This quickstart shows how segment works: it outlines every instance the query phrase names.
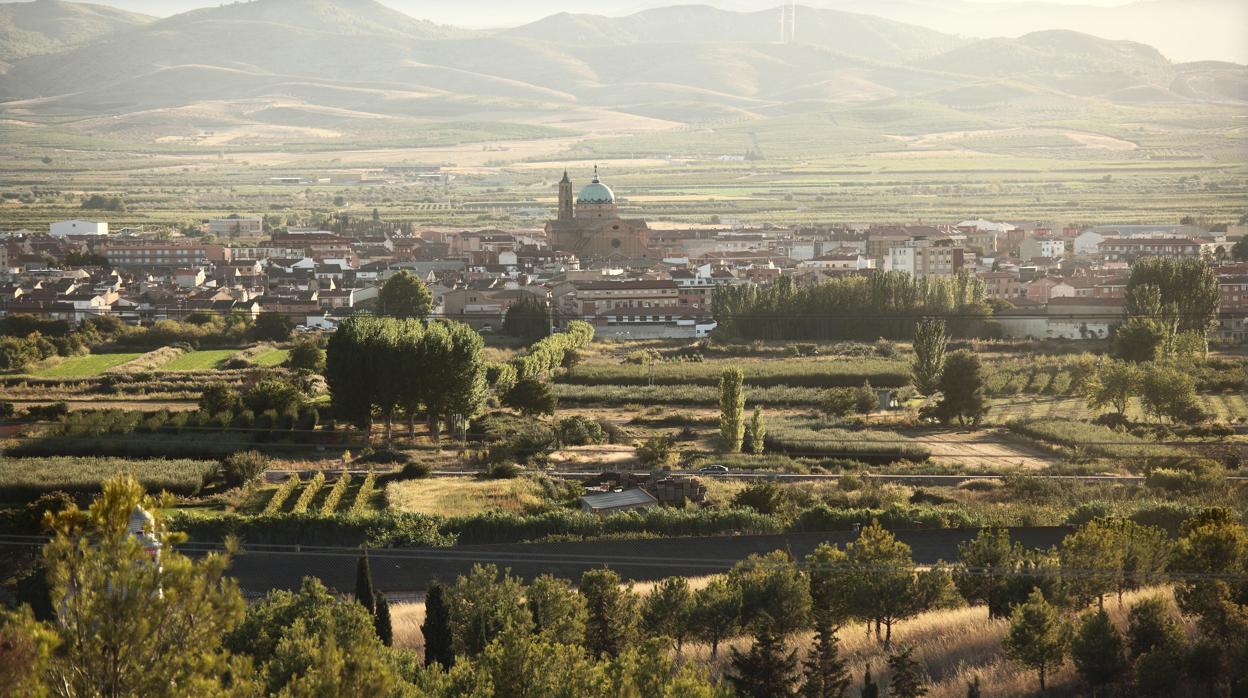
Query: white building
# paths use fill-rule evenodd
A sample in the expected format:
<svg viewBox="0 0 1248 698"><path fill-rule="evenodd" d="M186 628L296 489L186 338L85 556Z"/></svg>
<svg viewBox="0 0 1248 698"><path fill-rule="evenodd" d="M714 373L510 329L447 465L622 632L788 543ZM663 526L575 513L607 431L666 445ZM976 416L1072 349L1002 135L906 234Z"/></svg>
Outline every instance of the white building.
<svg viewBox="0 0 1248 698"><path fill-rule="evenodd" d="M1063 257L1065 250L1065 244L1063 240L1048 238L1028 237L1021 242L1019 248L1021 258L1025 260L1042 259L1057 259Z"/></svg>
<svg viewBox="0 0 1248 698"><path fill-rule="evenodd" d="M81 220L67 220L51 223L50 228L50 235L57 237L62 237L74 235L93 235L106 236L109 232L109 226L107 222L100 222Z"/></svg>

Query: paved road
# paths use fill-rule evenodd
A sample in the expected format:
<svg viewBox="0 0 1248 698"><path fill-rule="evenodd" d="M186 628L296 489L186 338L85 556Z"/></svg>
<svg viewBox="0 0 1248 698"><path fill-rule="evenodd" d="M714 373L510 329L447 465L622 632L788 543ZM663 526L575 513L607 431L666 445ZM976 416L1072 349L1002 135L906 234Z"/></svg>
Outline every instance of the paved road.
<svg viewBox="0 0 1248 698"><path fill-rule="evenodd" d="M369 552L375 587L389 593L423 591L434 578L449 581L468 572L475 563L492 563L528 580L543 573L575 579L588 569L610 567L626 579L641 581L673 576L695 576L722 572L750 554L786 549L801 558L824 541L843 545L857 537L853 531L752 536L726 536L640 540L459 546L445 549L382 549ZM274 588L295 588L306 574L319 577L328 585L343 591L353 589L357 552L347 549L266 550L256 546L235 558L232 573L247 592L264 592ZM911 546L916 564L927 564L955 558L958 544L977 535L973 528L898 532L898 538ZM1012 538L1027 547L1046 547L1057 544L1071 529L1060 527L1011 529Z"/></svg>

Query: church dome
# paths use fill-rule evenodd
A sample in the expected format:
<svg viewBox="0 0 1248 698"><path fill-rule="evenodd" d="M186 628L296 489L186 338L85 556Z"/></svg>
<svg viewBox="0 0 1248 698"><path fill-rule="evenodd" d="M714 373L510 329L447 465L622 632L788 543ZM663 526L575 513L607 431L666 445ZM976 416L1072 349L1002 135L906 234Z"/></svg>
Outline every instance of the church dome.
<svg viewBox="0 0 1248 698"><path fill-rule="evenodd" d="M592 182L581 189L577 199L577 204L603 204L614 203L614 194L610 188L595 178Z"/></svg>

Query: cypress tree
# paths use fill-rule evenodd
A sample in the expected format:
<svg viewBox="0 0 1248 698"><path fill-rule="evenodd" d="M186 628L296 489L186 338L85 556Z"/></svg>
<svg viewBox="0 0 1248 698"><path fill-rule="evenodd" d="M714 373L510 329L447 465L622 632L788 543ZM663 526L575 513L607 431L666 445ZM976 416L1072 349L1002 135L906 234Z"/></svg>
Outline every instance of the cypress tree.
<svg viewBox="0 0 1248 698"><path fill-rule="evenodd" d="M393 631L390 610L388 602L384 596L378 591L375 597L375 604L374 626L378 636L382 643L388 647L393 645Z"/></svg>
<svg viewBox="0 0 1248 698"><path fill-rule="evenodd" d="M366 551L357 561L355 592L356 600L368 610L370 614L375 614L375 596L368 557Z"/></svg>
<svg viewBox="0 0 1248 698"><path fill-rule="evenodd" d="M862 687L860 691L860 698L879 698L879 685L873 680L869 664L865 671Z"/></svg>
<svg viewBox="0 0 1248 698"><path fill-rule="evenodd" d="M888 695L892 698L919 698L926 695L927 691L920 678L918 664L911 657L913 648L907 648L889 656L888 662L891 674L890 678Z"/></svg>
<svg viewBox="0 0 1248 698"><path fill-rule="evenodd" d="M820 626L816 633L816 644L804 663L804 681L801 693L804 698L843 698L846 694L850 681L850 676L843 661L839 658L838 641L836 636L828 627Z"/></svg>
<svg viewBox="0 0 1248 698"><path fill-rule="evenodd" d="M435 581L429 587L426 594L426 614L421 630L425 643L424 654L424 662L427 667L437 661L443 668L449 668L454 662L449 613L445 597L445 586Z"/></svg>

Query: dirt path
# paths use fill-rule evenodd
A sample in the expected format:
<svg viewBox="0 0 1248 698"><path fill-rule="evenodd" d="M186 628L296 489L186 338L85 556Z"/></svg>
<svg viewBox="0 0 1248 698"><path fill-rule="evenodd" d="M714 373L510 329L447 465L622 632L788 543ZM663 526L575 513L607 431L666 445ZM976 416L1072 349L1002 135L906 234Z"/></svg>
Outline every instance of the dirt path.
<svg viewBox="0 0 1248 698"><path fill-rule="evenodd" d="M1036 470L1046 468L1058 459L1053 455L1015 439L1005 430L989 429L972 432L957 432L927 433L916 437L933 452L932 461L944 465L961 464L971 468L996 471L1017 467Z"/></svg>

